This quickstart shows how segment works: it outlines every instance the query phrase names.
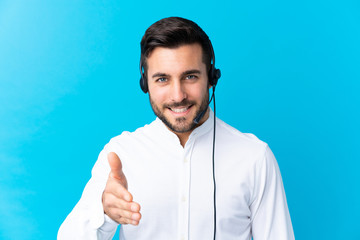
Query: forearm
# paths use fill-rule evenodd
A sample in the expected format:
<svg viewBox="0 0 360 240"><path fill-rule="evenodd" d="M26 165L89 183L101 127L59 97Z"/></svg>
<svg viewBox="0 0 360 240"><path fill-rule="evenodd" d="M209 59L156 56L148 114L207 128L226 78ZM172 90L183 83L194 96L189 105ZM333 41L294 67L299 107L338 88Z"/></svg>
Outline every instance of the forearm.
<svg viewBox="0 0 360 240"><path fill-rule="evenodd" d="M93 240L98 239L105 240L112 239L116 231L118 224L110 219L104 215L101 219L100 215L97 219L93 217L95 216L90 216L86 214L78 209L74 209L69 215L63 223L60 228L58 234L58 240L67 240L72 239L85 240ZM101 224L102 221L102 225L98 228L97 224Z"/></svg>
<svg viewBox="0 0 360 240"><path fill-rule="evenodd" d="M100 154L98 159L92 171L92 176L87 184L79 201L60 227L58 234L58 240L79 239L112 239L112 238L116 231L118 224L105 216L102 201L102 196L106 183L107 176L109 172L109 168L106 161L106 152L103 150Z"/></svg>

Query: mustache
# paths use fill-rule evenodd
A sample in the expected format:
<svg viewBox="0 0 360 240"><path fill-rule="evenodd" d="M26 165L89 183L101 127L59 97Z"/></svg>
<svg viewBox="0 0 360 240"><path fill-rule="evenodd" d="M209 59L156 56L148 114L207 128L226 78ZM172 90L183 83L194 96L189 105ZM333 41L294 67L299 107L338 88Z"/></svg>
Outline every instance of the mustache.
<svg viewBox="0 0 360 240"><path fill-rule="evenodd" d="M186 100L188 99L184 99L184 100L180 102L176 102L171 104L165 104L164 107L168 108L183 107L191 105L195 105L196 103L197 102Z"/></svg>

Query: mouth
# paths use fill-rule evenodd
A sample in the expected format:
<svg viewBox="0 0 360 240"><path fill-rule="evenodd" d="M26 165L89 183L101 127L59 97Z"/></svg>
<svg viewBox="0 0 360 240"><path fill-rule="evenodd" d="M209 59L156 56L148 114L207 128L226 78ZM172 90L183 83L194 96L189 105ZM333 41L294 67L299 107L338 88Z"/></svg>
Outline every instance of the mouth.
<svg viewBox="0 0 360 240"><path fill-rule="evenodd" d="M174 107L170 107L168 108L174 115L179 116L183 116L187 114L191 109L193 105L188 105L190 106L184 106Z"/></svg>

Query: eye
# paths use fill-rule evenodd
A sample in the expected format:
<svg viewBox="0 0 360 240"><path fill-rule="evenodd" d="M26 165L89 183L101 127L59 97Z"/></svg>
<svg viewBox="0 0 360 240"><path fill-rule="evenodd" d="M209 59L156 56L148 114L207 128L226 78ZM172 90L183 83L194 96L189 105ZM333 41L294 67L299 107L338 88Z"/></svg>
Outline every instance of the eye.
<svg viewBox="0 0 360 240"><path fill-rule="evenodd" d="M160 82L160 83L168 81L167 80L167 78L163 77L156 79L156 82Z"/></svg>
<svg viewBox="0 0 360 240"><path fill-rule="evenodd" d="M185 79L195 79L198 77L195 75L187 75Z"/></svg>

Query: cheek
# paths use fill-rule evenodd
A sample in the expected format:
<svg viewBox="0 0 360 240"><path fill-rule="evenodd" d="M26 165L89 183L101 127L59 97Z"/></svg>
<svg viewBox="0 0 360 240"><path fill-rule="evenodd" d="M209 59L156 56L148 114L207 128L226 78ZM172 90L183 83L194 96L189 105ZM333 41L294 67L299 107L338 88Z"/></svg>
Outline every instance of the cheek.
<svg viewBox="0 0 360 240"><path fill-rule="evenodd" d="M149 88L149 94L152 100L155 104L160 105L166 102L167 98L167 94L168 92L164 90L166 89L156 88Z"/></svg>
<svg viewBox="0 0 360 240"><path fill-rule="evenodd" d="M200 86L194 87L190 90L192 98L195 99L201 100L207 95L208 91L207 85L202 85Z"/></svg>

